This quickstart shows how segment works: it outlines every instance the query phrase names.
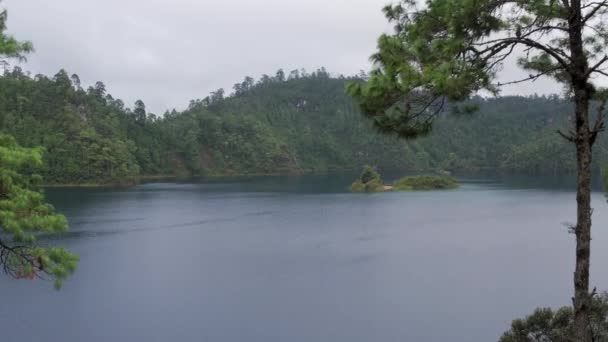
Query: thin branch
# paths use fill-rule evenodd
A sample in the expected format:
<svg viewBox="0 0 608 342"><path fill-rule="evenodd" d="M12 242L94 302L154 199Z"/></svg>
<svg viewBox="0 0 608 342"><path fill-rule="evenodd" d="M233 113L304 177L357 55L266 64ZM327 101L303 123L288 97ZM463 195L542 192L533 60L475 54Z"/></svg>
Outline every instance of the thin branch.
<svg viewBox="0 0 608 342"><path fill-rule="evenodd" d="M602 100L600 104L597 117L595 121L593 129L591 130L590 145L594 144L599 133L604 131L605 129L605 112L606 100Z"/></svg>
<svg viewBox="0 0 608 342"><path fill-rule="evenodd" d="M535 74L523 79L501 83L500 82L496 85L501 86L510 85L514 84L523 83L529 81L535 82L537 79L541 77L549 74L556 71L560 70L562 68L553 68L553 69L542 72Z"/></svg>
<svg viewBox="0 0 608 342"><path fill-rule="evenodd" d="M599 69L604 63L608 61L608 55L605 55L604 57L593 66L589 69L585 75L585 78L588 78L591 74Z"/></svg>
<svg viewBox="0 0 608 342"><path fill-rule="evenodd" d="M561 57L560 56L559 51L557 51L553 48L552 47L548 47L535 41L528 38L524 38L522 44L532 47L534 47L545 52L555 58L556 60L564 69L569 70L570 68L570 64L569 64Z"/></svg>
<svg viewBox="0 0 608 342"><path fill-rule="evenodd" d="M31 247L19 245L15 246L10 246L0 239L0 264L5 274L17 279L22 278L31 278L36 277L44 280L43 274L48 274L44 268L42 262L42 260L31 253ZM23 268L26 265L31 266L32 270L31 272L26 274ZM18 258L19 260L15 265L11 259L12 258Z"/></svg>
<svg viewBox="0 0 608 342"><path fill-rule="evenodd" d="M594 73L598 73L604 76L607 76L608 78L608 72L602 70L596 69L598 70L594 70Z"/></svg>
<svg viewBox="0 0 608 342"><path fill-rule="evenodd" d="M500 51L512 44L516 45L520 44L543 51L555 59L564 69L569 70L571 65L565 59L572 59L568 56L565 56L561 50L556 48L544 45L534 40L521 36L523 37L513 37L494 39L489 41L472 44L474 45L481 46L492 44L483 50L477 52L481 55L488 53L487 59L494 57Z"/></svg>
<svg viewBox="0 0 608 342"><path fill-rule="evenodd" d="M590 19L600 10L603 8L608 8L608 2L606 1L602 1L600 2L596 2L585 5L588 7L594 5L596 5L592 10L583 17L582 22L584 24Z"/></svg>
<svg viewBox="0 0 608 342"><path fill-rule="evenodd" d="M577 140L576 139L574 135L571 131L567 134L564 133L560 130L555 131L563 138L568 141L573 143Z"/></svg>

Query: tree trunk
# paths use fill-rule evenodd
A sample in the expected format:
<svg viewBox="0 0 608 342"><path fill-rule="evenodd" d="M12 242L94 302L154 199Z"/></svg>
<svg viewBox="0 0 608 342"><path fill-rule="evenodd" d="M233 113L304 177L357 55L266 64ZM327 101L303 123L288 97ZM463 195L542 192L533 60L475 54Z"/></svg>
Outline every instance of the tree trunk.
<svg viewBox="0 0 608 342"><path fill-rule="evenodd" d="M589 105L592 94L588 82L588 60L585 53L582 34L583 28L581 0L571 0L570 4L569 27L569 37L570 57L572 61L571 67L568 71L571 79L571 84L574 94L575 116L575 132L574 141L576 146L577 164L577 220L575 228L576 242L576 262L574 276L574 295L573 299L574 315L574 328L575 342L592 342L590 326L590 306L589 281L591 229L591 180L592 142L589 119Z"/></svg>
<svg viewBox="0 0 608 342"><path fill-rule="evenodd" d="M589 101L585 91L575 96L576 116L576 132L577 176L577 221L575 233L576 237L576 263L574 275L574 296L573 301L574 313L575 342L591 342L592 340L589 322L590 306L589 283L590 255L591 229L591 173L592 147L588 121L588 111Z"/></svg>

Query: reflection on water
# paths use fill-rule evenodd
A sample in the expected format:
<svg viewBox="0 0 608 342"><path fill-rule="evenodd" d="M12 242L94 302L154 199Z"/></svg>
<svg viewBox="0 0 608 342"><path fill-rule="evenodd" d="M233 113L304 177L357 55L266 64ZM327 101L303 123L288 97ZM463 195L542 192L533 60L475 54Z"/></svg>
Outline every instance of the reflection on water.
<svg viewBox="0 0 608 342"><path fill-rule="evenodd" d="M57 209L68 216L72 231L61 236L44 237L42 241L65 245L81 255L81 268L59 293L49 283L0 280L5 300L0 308L0 324L6 341L149 341L330 341L334 342L381 341L495 341L508 326L511 319L529 313L535 307L569 304L574 244L563 223L574 221L575 206L573 177L523 177L491 175L456 175L465 182L460 189L451 191L373 194L350 194L346 190L357 174L324 176L232 178L201 182L147 184L128 189L49 189L46 194ZM608 232L608 205L600 191L593 194L594 216L593 285L608 290L608 275L601 271L608 266ZM387 173L386 180L398 179L401 175Z"/></svg>

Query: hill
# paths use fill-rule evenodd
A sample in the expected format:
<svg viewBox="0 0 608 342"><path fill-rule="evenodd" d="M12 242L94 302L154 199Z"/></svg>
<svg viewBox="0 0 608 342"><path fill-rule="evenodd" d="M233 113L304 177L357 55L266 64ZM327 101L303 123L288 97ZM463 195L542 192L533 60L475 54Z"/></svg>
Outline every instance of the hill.
<svg viewBox="0 0 608 342"><path fill-rule="evenodd" d="M22 146L42 146L46 148L44 178L53 183L100 183L122 181L145 175L210 175L318 172L359 169L366 164L375 165L381 170L395 169L412 171L437 169L450 170L496 169L532 173L562 173L574 171L574 149L554 132L566 126L571 108L568 102L556 96L542 97L506 97L489 99L477 98L470 100L480 107L475 114L457 114L450 110L443 112L430 136L418 140L406 142L377 134L344 90L346 83L358 78L332 77L323 68L311 73L294 71L287 75L280 69L273 77L264 75L258 82L247 76L242 83L235 84L233 93L228 95L221 89L202 99L192 100L187 110L166 112L162 115L147 113L143 101L137 101L131 109L107 92L102 82L83 90L77 77L62 70L51 78L42 75L30 76L17 67L0 77L0 131L13 135ZM603 165L608 139L603 135L598 145L595 168Z"/></svg>

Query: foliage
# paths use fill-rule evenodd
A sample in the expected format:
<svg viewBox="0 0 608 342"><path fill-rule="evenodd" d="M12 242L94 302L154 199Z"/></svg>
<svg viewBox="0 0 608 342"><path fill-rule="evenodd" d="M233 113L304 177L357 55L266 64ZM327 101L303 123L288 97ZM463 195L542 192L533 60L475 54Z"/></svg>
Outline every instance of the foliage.
<svg viewBox="0 0 608 342"><path fill-rule="evenodd" d="M429 0L423 5L411 0L402 0L384 8L385 17L394 25L394 33L380 35L377 51L371 56L374 68L365 82L351 82L347 89L357 100L364 114L369 117L380 131L408 139L427 135L432 129L434 122L449 105L454 105L481 91L497 94L504 85L536 80L542 77L549 77L563 83L568 95L573 95L576 87L589 92L586 99L599 98L605 93L591 83L608 74L601 68L608 60L604 52L608 42L608 27L604 17L608 12L608 2L587 0L574 2L570 6L567 1L521 1L509 2L489 0ZM519 46L527 52L518 56L518 64L530 74L527 78L500 83L496 79L507 56L517 53ZM477 107L467 105L455 108L457 112L468 112ZM570 38L581 34L580 45L572 45ZM572 58L570 52L582 55L580 59ZM568 30L581 30L576 34L570 35ZM578 24L568 18L580 20Z"/></svg>
<svg viewBox="0 0 608 342"><path fill-rule="evenodd" d="M553 310L549 308L540 308L535 310L533 314L523 319L518 319L513 321L509 330L500 338L500 342L543 342L547 341L558 342L572 342L576 341L574 336L573 319L573 311L572 307L563 307L557 310ZM594 296L591 302L590 321L593 341L603 342L608 341L608 295L604 294L599 296Z"/></svg>
<svg viewBox="0 0 608 342"><path fill-rule="evenodd" d="M373 179L366 183L361 182L363 181L358 180L353 183L350 188L351 192L383 192L384 190L384 185L381 180Z"/></svg>
<svg viewBox="0 0 608 342"><path fill-rule="evenodd" d="M352 184L350 188L352 192L379 192L384 191L384 184L379 174L373 166L366 165L363 170L359 178Z"/></svg>
<svg viewBox="0 0 608 342"><path fill-rule="evenodd" d="M394 182L393 189L397 191L417 191L430 190L453 189L459 187L459 184L457 180L448 176L420 175L422 176L411 176L402 178Z"/></svg>
<svg viewBox="0 0 608 342"><path fill-rule="evenodd" d="M0 10L0 55L4 65L8 64L7 59L11 59L25 60L25 55L33 50L33 46L31 42L27 41L20 41L5 32L7 28L7 17L8 17L6 9Z"/></svg>
<svg viewBox="0 0 608 342"><path fill-rule="evenodd" d="M52 206L46 203L42 194L32 188L40 178L31 172L42 165L42 154L40 149L28 149L19 147L12 137L0 134L0 263L5 273L16 278L30 278L48 275L54 279L56 288L61 287L61 282L74 272L78 262L78 257L61 248L46 248L35 244L37 235L41 233L49 234L60 233L67 230L67 221L65 217L54 213ZM4 239L13 238L11 244Z"/></svg>
<svg viewBox="0 0 608 342"><path fill-rule="evenodd" d="M71 183L102 182L114 179L122 179L136 176L139 172L137 156L145 157L145 153L126 137L129 129L132 135L139 137L139 132L132 117L127 118L121 102L102 97L105 87L100 83L86 92L74 83L65 71L61 71L51 79L39 74L33 79L22 72L20 68L15 67L0 79L0 123L3 132L13 135L21 145L29 147L41 146L45 147L45 168L42 172L45 179L51 182Z"/></svg>
<svg viewBox="0 0 608 342"><path fill-rule="evenodd" d="M364 167L359 179L364 184L369 182L373 180L379 180L381 179L380 175L376 170L375 168L369 165L364 166Z"/></svg>
<svg viewBox="0 0 608 342"><path fill-rule="evenodd" d="M309 74L302 73L282 81L268 77L220 100L209 98L194 101L184 112L170 111L159 117L149 112L143 120L144 105L135 106L138 114L107 93L101 82L85 91L78 82L78 76L61 71L51 78L39 75L32 78L16 67L0 78L0 131L14 136L20 145L28 147L43 146L45 167L41 173L47 183L79 184L128 182L141 176L158 175L210 175L321 172L358 169L360 165L373 164L381 170L407 170L411 171L496 169L533 173L562 173L575 171L574 149L554 132L568 126L572 106L567 100L554 96L473 98L466 103L479 109L476 115L442 115L435 120L433 129L427 137L413 141L401 141L389 136L378 136L352 100L344 91L345 84L355 78L331 77L321 71ZM598 136L594 168L608 162L608 139Z"/></svg>
<svg viewBox="0 0 608 342"><path fill-rule="evenodd" d="M481 91L498 94L504 83L497 82L497 75L510 57L517 57L518 64L530 74L526 78L505 82L512 84L548 77L562 84L574 107L574 117L566 131L557 131L561 136L575 146L577 177L576 263L574 279L574 328L577 341L588 342L592 340L588 333L589 284L591 229L591 197L592 151L600 133L605 129L604 117L607 91L598 87L608 74L605 69L608 59L605 51L608 46L608 0L544 0L522 1L470 0L428 0L423 4L415 0L401 0L395 4L386 6L384 10L386 17L395 27L395 33L382 35L378 41L378 51L372 56L375 66L368 81L352 83L348 88L349 93L357 99L363 111L381 132L408 139L424 136L430 132L437 117L444 113L445 105L462 102ZM590 116L591 100L600 100L597 115ZM551 146L542 144L541 149L551 150Z"/></svg>
<svg viewBox="0 0 608 342"><path fill-rule="evenodd" d="M7 275L17 278L31 278L48 276L55 280L55 287L59 288L63 280L73 273L78 263L78 257L61 248L51 247L44 247L36 243L37 235L42 234L52 234L66 231L68 227L66 217L54 213L53 207L45 202L43 194L33 188L40 179L34 172L42 166L42 152L39 148L30 149L20 147L13 137L0 133L0 266ZM0 59L4 65L8 65L7 58L25 60L25 54L33 50L31 42L21 42L6 33L7 12L4 10L0 12Z"/></svg>
<svg viewBox="0 0 608 342"><path fill-rule="evenodd" d="M359 180L357 180L351 184L350 191L353 192L366 192L366 187L364 183Z"/></svg>

